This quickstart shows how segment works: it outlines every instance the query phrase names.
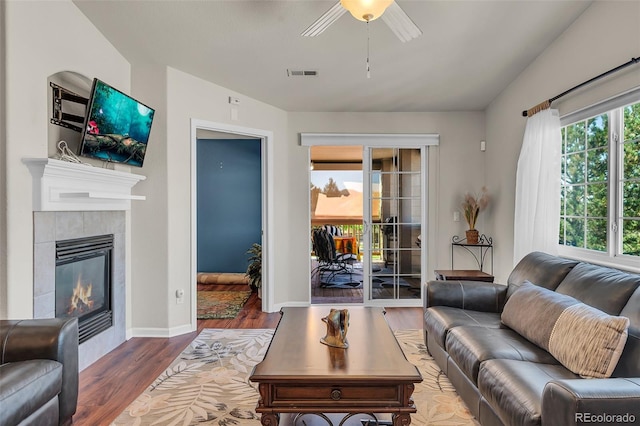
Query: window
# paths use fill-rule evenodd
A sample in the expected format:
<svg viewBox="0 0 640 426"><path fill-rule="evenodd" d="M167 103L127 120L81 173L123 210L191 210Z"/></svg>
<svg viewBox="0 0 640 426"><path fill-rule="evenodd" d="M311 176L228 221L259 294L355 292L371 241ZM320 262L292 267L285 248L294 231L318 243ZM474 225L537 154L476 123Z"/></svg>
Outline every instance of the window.
<svg viewBox="0 0 640 426"><path fill-rule="evenodd" d="M636 256L640 256L640 103L624 107L623 120L624 125L623 130L621 161L622 169L620 184L622 196L621 222L622 226L622 253Z"/></svg>
<svg viewBox="0 0 640 426"><path fill-rule="evenodd" d="M569 249L580 249L596 255L612 257L623 257L640 256L640 102L630 104L579 120L563 118L562 137L560 233L558 243Z"/></svg>

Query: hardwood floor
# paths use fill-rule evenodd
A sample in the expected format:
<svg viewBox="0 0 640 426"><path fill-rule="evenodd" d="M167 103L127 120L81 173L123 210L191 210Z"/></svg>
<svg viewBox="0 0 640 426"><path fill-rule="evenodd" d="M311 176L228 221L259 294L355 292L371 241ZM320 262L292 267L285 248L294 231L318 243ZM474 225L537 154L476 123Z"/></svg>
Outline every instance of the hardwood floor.
<svg viewBox="0 0 640 426"><path fill-rule="evenodd" d="M133 338L123 344L80 373L79 394L77 411L73 418L73 425L101 426L109 424L140 394L148 387L197 335L203 328L275 328L280 318L280 313L263 313L260 309L260 301L254 293L237 317L232 319L198 320L197 332L166 339L160 338ZM386 317L391 329L422 329L422 308L388 308Z"/></svg>

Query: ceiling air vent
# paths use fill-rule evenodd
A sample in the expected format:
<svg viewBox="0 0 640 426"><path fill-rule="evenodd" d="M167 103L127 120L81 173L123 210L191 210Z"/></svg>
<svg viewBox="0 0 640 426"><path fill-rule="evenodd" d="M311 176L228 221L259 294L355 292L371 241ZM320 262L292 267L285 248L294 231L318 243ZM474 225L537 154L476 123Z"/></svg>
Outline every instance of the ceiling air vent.
<svg viewBox="0 0 640 426"><path fill-rule="evenodd" d="M301 77L311 77L319 75L317 70L297 70L287 69L287 75L290 77L300 76Z"/></svg>

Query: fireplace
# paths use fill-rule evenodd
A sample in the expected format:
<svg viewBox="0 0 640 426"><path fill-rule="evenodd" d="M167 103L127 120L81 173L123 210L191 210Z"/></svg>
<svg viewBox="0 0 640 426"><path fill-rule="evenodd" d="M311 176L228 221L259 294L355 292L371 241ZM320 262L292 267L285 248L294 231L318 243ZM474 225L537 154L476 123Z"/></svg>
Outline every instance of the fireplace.
<svg viewBox="0 0 640 426"><path fill-rule="evenodd" d="M96 235L113 235L113 247L108 258L109 288L105 292L105 302L111 304L100 317L111 317L105 330L83 342L79 346L79 371L83 370L127 340L127 329L126 320L128 305L126 293L130 282L127 267L129 260L128 216L133 200L144 200L144 196L132 194L132 188L146 177L122 171L96 167L48 158L23 159L32 176L33 220L33 318L52 318L56 316L56 247L58 242L84 238ZM83 325L83 341L89 330ZM92 283L92 297L96 289ZM74 288L76 280L70 280Z"/></svg>
<svg viewBox="0 0 640 426"><path fill-rule="evenodd" d="M77 317L79 329L79 343L83 342L111 327L113 323L112 302L112 252L114 245L114 239L113 234L90 237L56 241L55 291L55 317Z"/></svg>
<svg viewBox="0 0 640 426"><path fill-rule="evenodd" d="M33 213L34 221L34 272L33 289L34 295L33 318L52 318L56 316L56 272L57 257L73 256L74 250L67 250L70 242L96 236L107 236L107 245L101 249L108 250L110 245L108 239L112 234L113 238L108 261L110 265L106 270L110 275L107 301L110 305L112 325L102 332L90 338L79 345L79 370L81 371L121 344L126 341L126 251L126 211L37 211ZM96 285L95 281L92 285L92 297L96 297ZM66 279L74 289L77 279ZM67 247L57 255L57 245ZM83 341L87 330L83 324ZM94 300L93 308L98 309ZM86 278L83 272L82 281ZM75 244L70 244L72 249Z"/></svg>

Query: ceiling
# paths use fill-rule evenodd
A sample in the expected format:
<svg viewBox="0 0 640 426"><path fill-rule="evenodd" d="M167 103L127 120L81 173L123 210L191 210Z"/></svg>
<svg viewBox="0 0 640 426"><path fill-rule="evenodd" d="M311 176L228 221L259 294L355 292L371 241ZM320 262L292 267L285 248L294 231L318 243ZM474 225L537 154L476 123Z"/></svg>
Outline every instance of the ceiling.
<svg viewBox="0 0 640 426"><path fill-rule="evenodd" d="M498 0L400 0L396 1L422 31L423 36L403 44L381 19L369 23L371 78L366 77L367 25L346 13L322 34L312 38L299 35L334 4L336 0L259 0L205 1L155 0L74 0L77 6L132 65L141 60L166 65L288 111L340 112L481 111L590 5L590 0ZM316 77L287 77L287 69L319 71Z"/></svg>

